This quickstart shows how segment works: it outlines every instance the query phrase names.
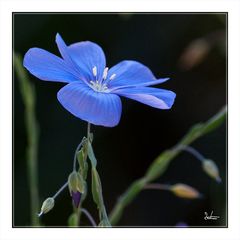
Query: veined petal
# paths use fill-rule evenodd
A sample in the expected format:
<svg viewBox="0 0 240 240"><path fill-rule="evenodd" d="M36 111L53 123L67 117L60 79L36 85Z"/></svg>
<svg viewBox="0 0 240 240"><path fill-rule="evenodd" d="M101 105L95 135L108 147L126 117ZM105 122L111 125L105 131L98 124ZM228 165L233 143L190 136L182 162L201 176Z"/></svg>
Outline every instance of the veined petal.
<svg viewBox="0 0 240 240"><path fill-rule="evenodd" d="M119 89L113 92L115 93L121 96L122 96L138 101L142 103L156 108L163 109L170 109L173 105L176 94L174 92L167 90L155 88L145 87L136 87L132 88L127 88Z"/></svg>
<svg viewBox="0 0 240 240"><path fill-rule="evenodd" d="M127 60L128 61L123 61L114 66L110 69L108 73L108 77L106 81L108 82L108 86L110 89L113 88L119 88L127 86L127 87L132 86L147 86L161 83L166 81L167 79L166 78L157 80L149 68L144 65L140 63L135 61L131 61ZM115 74L115 78L112 80L110 80L113 74Z"/></svg>
<svg viewBox="0 0 240 240"><path fill-rule="evenodd" d="M106 62L105 55L101 47L95 43L88 41L82 41L84 42L79 42L71 45L68 47L70 54L72 58L77 64L81 70L87 76L89 81L91 80L100 79L103 77L103 72L106 65ZM97 75L98 76L94 77L93 72L93 68L96 67L96 71Z"/></svg>
<svg viewBox="0 0 240 240"><path fill-rule="evenodd" d="M56 43L58 47L59 51L61 54L63 58L64 59L68 62L72 64L75 64L71 62L73 61L72 60L69 53L68 52L68 48L66 44L58 32L56 35Z"/></svg>
<svg viewBox="0 0 240 240"><path fill-rule="evenodd" d="M82 71L74 60L73 60L71 55L69 49L60 35L60 34L57 33L56 37L56 41L59 51L61 54L67 65L74 71L78 74L79 78L83 80L84 81L86 81L86 77L87 78L83 71Z"/></svg>
<svg viewBox="0 0 240 240"><path fill-rule="evenodd" d="M120 98L116 94L97 92L87 85L81 82L73 82L60 89L57 96L59 101L63 106L65 108L71 113L77 117L96 125L106 126L107 127L111 127L115 126L119 123L121 114L122 106Z"/></svg>
<svg viewBox="0 0 240 240"><path fill-rule="evenodd" d="M141 83L129 85L124 85L116 87L111 88L110 91L111 92L113 92L119 89L127 88L138 87L144 87L151 86L155 85L160 84L167 81L168 80L170 79L168 78L161 78L163 79L158 79L151 81Z"/></svg>
<svg viewBox="0 0 240 240"><path fill-rule="evenodd" d="M77 77L75 72L68 66L65 63L62 59L51 53L45 50L38 48L32 48L25 54L23 62L24 67L31 73L35 76L42 80L50 81L63 82L68 82L66 83L72 82L78 80L78 77Z"/></svg>

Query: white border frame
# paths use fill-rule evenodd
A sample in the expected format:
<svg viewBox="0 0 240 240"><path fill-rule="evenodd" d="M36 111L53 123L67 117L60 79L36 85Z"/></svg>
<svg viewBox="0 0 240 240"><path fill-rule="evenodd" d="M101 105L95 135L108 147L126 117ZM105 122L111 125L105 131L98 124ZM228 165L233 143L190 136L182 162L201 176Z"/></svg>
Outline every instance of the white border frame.
<svg viewBox="0 0 240 240"><path fill-rule="evenodd" d="M95 240L96 239L113 240L117 239L122 240L134 239L143 240L147 239L180 240L200 240L204 239L219 240L240 240L240 140L240 26L240 2L237 0L194 0L190 1L184 0L131 0L127 1L123 0L86 0L85 2L81 0L54 0L50 1L40 0L0 0L0 28L1 32L0 39L0 189L1 193L0 200L0 240L43 240L47 239L58 240L74 240L78 239L85 240ZM229 173L228 186L228 228L120 228L106 229L102 228L94 229L85 228L81 229L25 228L12 228L12 61L12 12L78 12L84 12L196 12L228 12L228 34L229 38L228 47L228 71L229 111L228 126L229 140L228 169Z"/></svg>

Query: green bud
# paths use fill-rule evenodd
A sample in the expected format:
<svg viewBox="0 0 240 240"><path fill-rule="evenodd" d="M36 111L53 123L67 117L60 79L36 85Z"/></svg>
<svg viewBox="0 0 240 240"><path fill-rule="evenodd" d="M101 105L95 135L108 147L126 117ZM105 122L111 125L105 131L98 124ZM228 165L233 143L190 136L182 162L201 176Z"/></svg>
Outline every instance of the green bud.
<svg viewBox="0 0 240 240"><path fill-rule="evenodd" d="M92 194L94 202L98 205L99 209L101 205L102 203L102 188L100 178L96 169L97 168L92 168Z"/></svg>
<svg viewBox="0 0 240 240"><path fill-rule="evenodd" d="M87 148L86 150L87 146L85 144L82 149L77 153L77 157L79 165L79 172L83 177L84 180L86 180L88 171L88 164L86 160L87 156Z"/></svg>
<svg viewBox="0 0 240 240"><path fill-rule="evenodd" d="M217 166L214 161L210 160L211 159L207 159L203 161L202 165L203 169L210 177L215 179L216 181L220 183L221 181L221 179L219 175L219 171Z"/></svg>
<svg viewBox="0 0 240 240"><path fill-rule="evenodd" d="M77 157L80 168L80 172L83 172L84 170L84 162L85 158L84 149L83 148L77 153Z"/></svg>
<svg viewBox="0 0 240 240"><path fill-rule="evenodd" d="M73 213L69 216L68 221L68 226L75 227L79 226L78 225L78 215L75 213Z"/></svg>
<svg viewBox="0 0 240 240"><path fill-rule="evenodd" d="M84 193L84 181L82 177L79 172L74 171L69 175L68 180L68 185L71 196L73 191L75 193L77 192Z"/></svg>
<svg viewBox="0 0 240 240"><path fill-rule="evenodd" d="M40 213L38 214L39 218L42 214L45 214L49 212L54 206L55 202L54 198L48 198L43 202Z"/></svg>

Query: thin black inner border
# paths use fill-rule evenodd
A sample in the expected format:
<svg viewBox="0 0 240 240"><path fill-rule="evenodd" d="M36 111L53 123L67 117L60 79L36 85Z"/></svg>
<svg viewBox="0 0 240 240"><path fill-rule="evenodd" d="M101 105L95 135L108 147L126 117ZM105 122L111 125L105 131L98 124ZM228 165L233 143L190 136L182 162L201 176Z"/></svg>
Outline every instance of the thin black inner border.
<svg viewBox="0 0 240 240"><path fill-rule="evenodd" d="M15 174L14 171L14 158L15 160L14 151L14 119L14 94L15 96L14 87L14 81L15 77L14 70L14 15L27 15L31 14L46 15L44 14L59 15L84 14L88 15L92 14L107 15L126 14L149 15L207 15L215 14L216 15L220 14L225 15L226 19L226 27L225 25L226 34L225 38L226 42L226 97L226 103L227 109L229 108L228 103L228 12L12 12L12 228L42 228L44 227L38 226L14 226L14 178ZM188 228L211 228L215 229L222 228L228 228L228 114L226 114L226 147L226 226L188 226ZM113 226L113 228L151 228L177 228L172 226ZM45 226L44 228L59 229L57 228L71 229L70 227L58 226L50 227L52 226ZM88 226L80 226L77 228L87 228L94 229L94 227ZM101 227L97 227L96 229L101 229Z"/></svg>

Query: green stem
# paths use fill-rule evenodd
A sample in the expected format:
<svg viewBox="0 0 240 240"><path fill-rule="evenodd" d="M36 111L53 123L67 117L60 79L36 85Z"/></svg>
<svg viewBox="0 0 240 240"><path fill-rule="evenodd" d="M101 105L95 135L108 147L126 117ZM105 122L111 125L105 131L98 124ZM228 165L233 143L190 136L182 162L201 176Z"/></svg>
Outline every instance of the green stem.
<svg viewBox="0 0 240 240"><path fill-rule="evenodd" d="M95 221L91 215L86 209L82 208L81 207L81 212L83 212L90 222L91 222L92 226L96 227L97 225Z"/></svg>
<svg viewBox="0 0 240 240"><path fill-rule="evenodd" d="M147 190L168 190L170 189L170 185L166 184L152 183L154 184L148 184L144 186L144 189Z"/></svg>
<svg viewBox="0 0 240 240"><path fill-rule="evenodd" d="M80 224L80 215L81 217L80 205L78 208L74 207L74 211L77 217L77 221L76 225L79 226Z"/></svg>
<svg viewBox="0 0 240 240"><path fill-rule="evenodd" d="M84 212L80 210L83 208L81 208L83 201L81 201L79 206L78 208L74 207L74 213L75 213L77 217L77 221L76 225L78 226L80 225L81 213ZM78 151L79 151L83 144L84 139L84 137L78 146L75 152L74 158L73 169L74 170L76 170L76 164ZM87 141L91 142L90 141L90 129L91 125L88 121L87 126ZM84 160L85 162L87 159L87 153ZM88 148L88 143L87 146Z"/></svg>
<svg viewBox="0 0 240 240"><path fill-rule="evenodd" d="M202 162L206 159L202 154L192 147L188 146L181 146L182 150L187 152L191 154L197 159Z"/></svg>
<svg viewBox="0 0 240 240"><path fill-rule="evenodd" d="M88 157L91 163L92 169L91 168L92 176L92 193L93 199L97 206L99 213L99 217L100 221L99 226L111 226L109 221L106 209L104 203L103 195L102 191L102 187L100 178L96 168L97 164L97 160L94 153L91 142L92 142L92 137L90 131L90 123L88 123L88 127L87 140L88 144L87 147L88 153Z"/></svg>
<svg viewBox="0 0 240 240"><path fill-rule="evenodd" d="M29 79L26 72L22 66L22 59L19 54L14 54L14 62L16 73L18 77L20 84L20 89L23 100L25 107L25 122L27 133L27 139L28 143L27 150L27 167L28 179L30 191L31 213L31 222L32 226L40 226L39 217L38 219L37 214L39 207L39 202L38 179L38 171L37 173L38 162L37 160L38 150L39 130L37 121L35 115L35 93L34 88Z"/></svg>
<svg viewBox="0 0 240 240"><path fill-rule="evenodd" d="M199 138L220 126L225 119L226 115L226 107L225 107L205 123L200 123L193 126L189 131L177 145L171 149L165 151L156 158L150 166L143 177L133 182L130 186L125 192L118 200L110 215L110 221L113 226L119 221L124 210L137 196L145 187L148 184L158 178L164 173L168 166L170 162L180 154L182 150L182 146L186 146L189 145Z"/></svg>
<svg viewBox="0 0 240 240"><path fill-rule="evenodd" d="M87 128L87 138L89 142L90 140L90 131L91 125L88 121Z"/></svg>
<svg viewBox="0 0 240 240"><path fill-rule="evenodd" d="M61 187L54 195L55 196L52 196L53 199L57 199L55 198L57 197L61 194L59 193L62 193L63 190L68 186L68 182L67 182L62 186Z"/></svg>

